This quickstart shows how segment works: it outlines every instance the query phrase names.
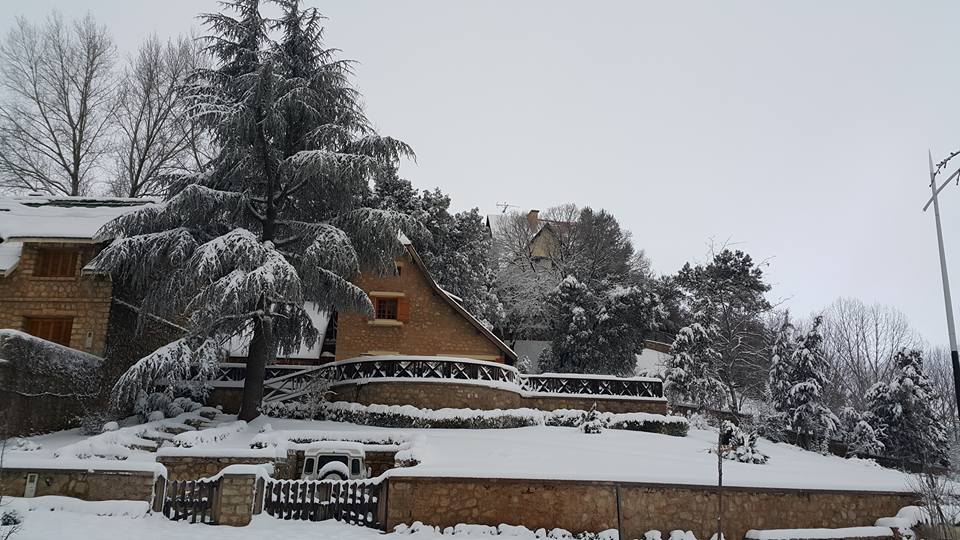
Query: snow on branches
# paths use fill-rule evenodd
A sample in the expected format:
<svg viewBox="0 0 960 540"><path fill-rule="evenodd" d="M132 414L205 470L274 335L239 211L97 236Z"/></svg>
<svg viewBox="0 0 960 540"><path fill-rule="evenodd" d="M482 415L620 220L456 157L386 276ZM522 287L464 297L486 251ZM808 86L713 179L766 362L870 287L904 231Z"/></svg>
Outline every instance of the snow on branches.
<svg viewBox="0 0 960 540"><path fill-rule="evenodd" d="M717 373L720 356L714 348L717 331L713 325L698 322L679 330L671 347L671 356L667 361L664 388L667 397L674 403L691 404L700 409L711 408L722 408L727 402L726 388Z"/></svg>
<svg viewBox="0 0 960 540"><path fill-rule="evenodd" d="M163 346L135 363L115 384L113 394L113 405L122 410L132 406L144 388L152 388L160 378L172 381L206 380L211 376L224 356L223 342L215 338L205 339L183 338Z"/></svg>

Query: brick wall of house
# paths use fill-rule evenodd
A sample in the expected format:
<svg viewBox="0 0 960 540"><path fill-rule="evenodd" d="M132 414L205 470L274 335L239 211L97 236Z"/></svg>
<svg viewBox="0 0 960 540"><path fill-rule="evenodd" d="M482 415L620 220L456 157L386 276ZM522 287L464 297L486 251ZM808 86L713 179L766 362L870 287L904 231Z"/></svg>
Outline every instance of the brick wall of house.
<svg viewBox="0 0 960 540"><path fill-rule="evenodd" d="M28 243L24 243L19 264L7 278L0 277L0 327L25 331L27 317L73 317L73 322L69 346L101 357L104 352L111 301L112 287L109 277L101 275L80 276L80 269L96 255L98 247L93 244L67 243ZM71 277L37 277L33 275L38 253L39 248L74 249L79 251L76 276Z"/></svg>
<svg viewBox="0 0 960 540"><path fill-rule="evenodd" d="M647 530L661 530L665 537L673 529L691 530L697 538L710 538L716 527L717 495L715 487L542 480L459 478L425 478L394 475L389 479L387 531L399 524L417 521L442 527L465 523L496 525L503 523L526 526L531 529L560 527L575 532L621 529L621 539L642 538ZM749 529L810 528L834 528L871 525L879 518L895 515L900 508L914 503L916 497L912 494L746 488L724 488L723 536L733 539L743 538Z"/></svg>
<svg viewBox="0 0 960 540"><path fill-rule="evenodd" d="M339 313L336 349L336 359L341 360L371 353L388 353L412 355L446 355L476 357L503 362L503 355L493 343L434 291L425 277L408 254L398 260L400 275L381 276L368 272L357 277L353 282L365 291L404 293L410 304L410 320L399 326L379 326L371 323L369 319L357 313Z"/></svg>

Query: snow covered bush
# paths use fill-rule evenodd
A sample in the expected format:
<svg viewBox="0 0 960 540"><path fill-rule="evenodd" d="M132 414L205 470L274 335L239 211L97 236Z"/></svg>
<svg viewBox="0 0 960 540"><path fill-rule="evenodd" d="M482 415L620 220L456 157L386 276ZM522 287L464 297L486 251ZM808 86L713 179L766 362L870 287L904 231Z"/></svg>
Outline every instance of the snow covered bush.
<svg viewBox="0 0 960 540"><path fill-rule="evenodd" d="M4 390L31 395L41 388L46 392L57 395L84 398L97 396L101 393L102 373L102 358L38 338L16 330L0 329L0 356L5 362L4 376L2 382Z"/></svg>
<svg viewBox="0 0 960 540"><path fill-rule="evenodd" d="M722 450L722 458L743 463L762 464L767 463L768 457L757 449L756 445L758 437L756 433L748 433L742 430L736 425L729 421L725 421L721 424L720 433L720 442Z"/></svg>
<svg viewBox="0 0 960 540"><path fill-rule="evenodd" d="M526 408L499 410L447 409L421 409L411 406L362 405L344 402L324 403L315 408L300 402L269 402L263 404L262 411L267 417L326 420L384 427L405 428L488 429L503 429L541 425L556 427L579 427L588 411L570 410L563 409L549 412ZM689 425L684 417L646 413L596 413L598 425L611 429L641 431L676 436L686 436Z"/></svg>
<svg viewBox="0 0 960 540"><path fill-rule="evenodd" d="M604 422L600 415L596 409L596 404L594 404L589 411L582 416L578 426L578 428L582 433L589 434L598 434L602 432L604 428Z"/></svg>
<svg viewBox="0 0 960 540"><path fill-rule="evenodd" d="M884 446L880 439L881 433L871 425L872 414L868 413L862 413L850 407L845 407L841 412L840 418L844 436L843 441L847 447L847 456L879 456L883 454Z"/></svg>
<svg viewBox="0 0 960 540"><path fill-rule="evenodd" d="M170 391L149 393L141 392L135 404L134 411L142 422L152 422L168 418L174 418L186 412L197 412L204 406L185 396L171 398Z"/></svg>
<svg viewBox="0 0 960 540"><path fill-rule="evenodd" d="M521 540L616 540L620 537L616 529L610 529L599 532L583 532L575 534L567 530L559 528L548 530L541 528L534 531L522 526L503 524L495 527L486 525L472 524L459 524L441 529L440 527L426 525L419 521L416 521L410 525L402 524L395 526L393 533L397 535L421 535L426 534L440 536L482 538L497 537Z"/></svg>
<svg viewBox="0 0 960 540"><path fill-rule="evenodd" d="M80 435L95 435L101 433L105 424L112 421L114 417L104 412L94 412L83 417L80 422L79 431Z"/></svg>

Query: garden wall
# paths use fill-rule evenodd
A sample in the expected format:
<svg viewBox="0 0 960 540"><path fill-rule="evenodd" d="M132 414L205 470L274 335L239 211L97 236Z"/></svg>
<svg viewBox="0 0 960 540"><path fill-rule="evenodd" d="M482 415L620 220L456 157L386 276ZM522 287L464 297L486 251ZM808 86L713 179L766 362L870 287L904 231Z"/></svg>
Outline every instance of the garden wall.
<svg viewBox="0 0 960 540"><path fill-rule="evenodd" d="M38 474L35 496L56 495L76 498L91 501L114 500L136 500L152 503L157 480L154 473L147 471L111 471L95 470L4 468L0 473L0 494L23 497L28 474L34 473Z"/></svg>
<svg viewBox="0 0 960 540"><path fill-rule="evenodd" d="M620 529L622 539L642 538L645 531L655 529L667 532L674 529L692 530L698 538L710 538L716 526L717 495L715 488L699 486L536 480L449 478L427 478L392 476L390 480L387 513L387 531L398 524L418 521L444 527L462 523L525 525L531 529L560 527L575 532ZM723 492L724 509L724 531L726 538L741 539L749 529L803 528L824 527L830 528L873 525L877 518L895 515L899 509L916 501L911 494L895 493L791 490L751 488L725 488Z"/></svg>
<svg viewBox="0 0 960 540"><path fill-rule="evenodd" d="M560 409L570 409L589 410L595 402L598 411L615 413L644 412L666 414L666 401L661 399L633 399L608 396L528 394L488 385L455 382L448 380L438 380L429 382L406 379L383 381L371 380L361 384L351 383L332 385L330 401L345 401L363 404L408 405L425 409L458 408L485 410L522 408L526 407L549 411Z"/></svg>

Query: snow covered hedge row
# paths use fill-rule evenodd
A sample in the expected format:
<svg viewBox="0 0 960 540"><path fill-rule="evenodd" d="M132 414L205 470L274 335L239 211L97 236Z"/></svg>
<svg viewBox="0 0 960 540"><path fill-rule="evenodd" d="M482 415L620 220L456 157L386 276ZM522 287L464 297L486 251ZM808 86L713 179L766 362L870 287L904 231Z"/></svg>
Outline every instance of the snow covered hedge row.
<svg viewBox="0 0 960 540"><path fill-rule="evenodd" d="M0 359L7 374L0 376L0 388L11 391L32 394L39 388L48 393L82 398L96 396L101 390L101 367L102 361L99 357L47 341L16 330L4 329L0 331Z"/></svg>
<svg viewBox="0 0 960 540"><path fill-rule="evenodd" d="M263 404L262 412L270 417L326 420L383 427L404 428L487 429L502 429L541 425L565 427L578 427L583 421L588 412L580 410L561 409L550 412L527 408L499 410L447 409L421 409L411 406L364 405L346 402L324 403L310 405L294 402L280 403L272 402ZM686 436L689 425L684 417L645 413L629 413L623 414L601 413L600 418L605 428L657 433L676 436Z"/></svg>

